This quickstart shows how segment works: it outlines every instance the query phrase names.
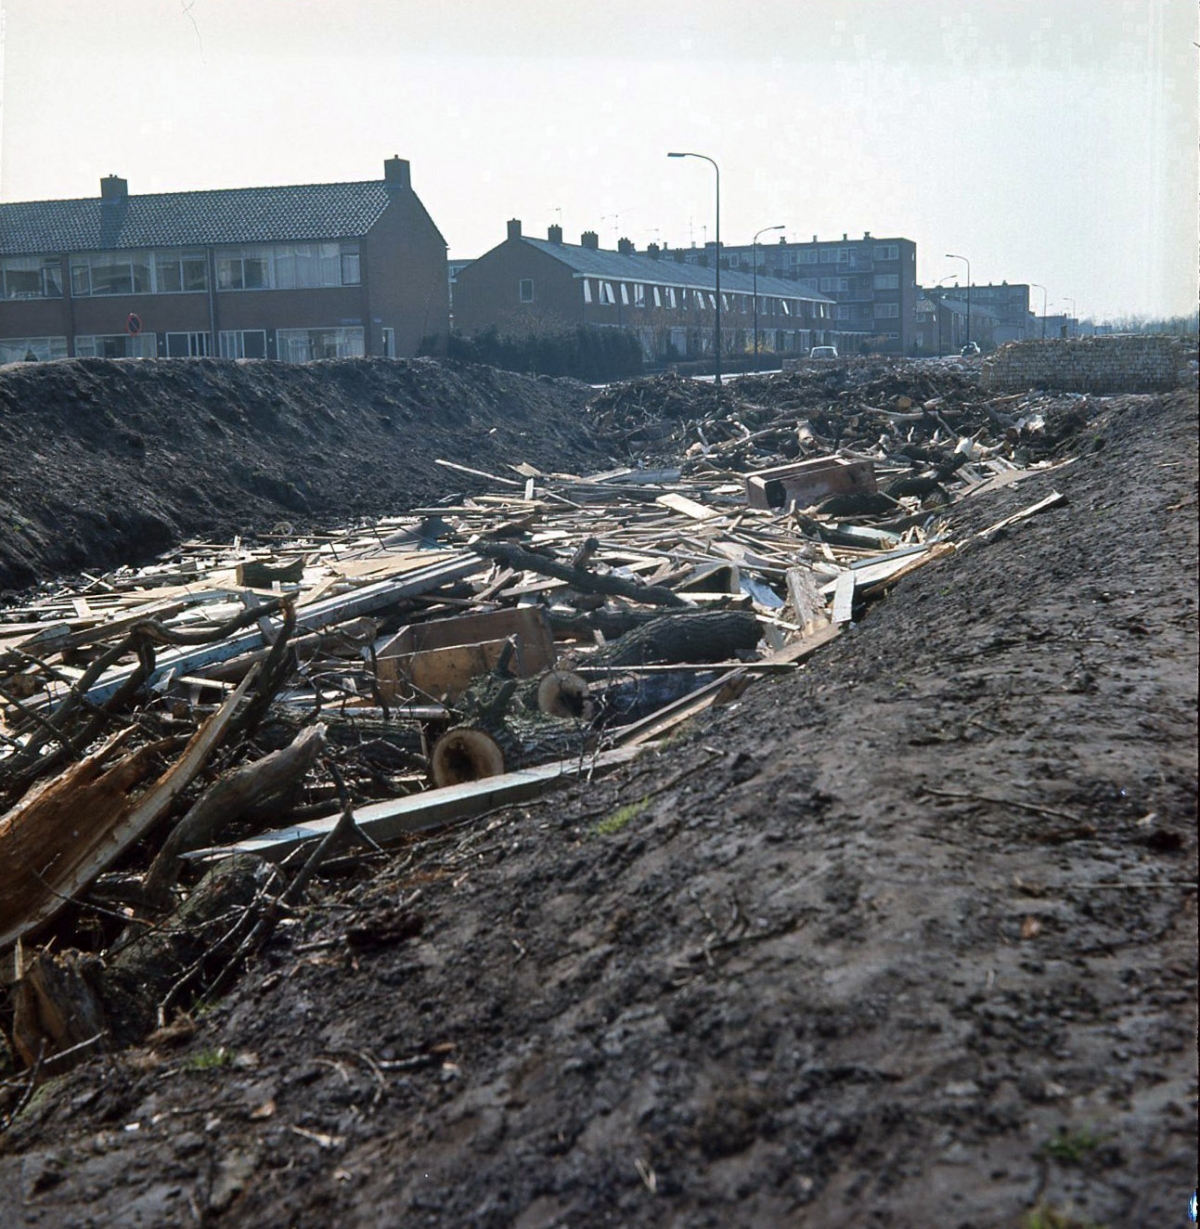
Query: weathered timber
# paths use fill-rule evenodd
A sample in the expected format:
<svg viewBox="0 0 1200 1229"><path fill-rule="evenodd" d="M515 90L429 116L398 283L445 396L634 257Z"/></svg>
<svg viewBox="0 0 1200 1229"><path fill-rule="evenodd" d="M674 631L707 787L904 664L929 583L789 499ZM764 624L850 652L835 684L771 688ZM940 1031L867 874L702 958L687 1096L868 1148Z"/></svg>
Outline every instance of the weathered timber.
<svg viewBox="0 0 1200 1229"><path fill-rule="evenodd" d="M737 611L698 611L663 616L632 630L588 658L589 665L634 666L651 663L722 661L734 655L736 651L754 649L761 635L757 619L752 613Z"/></svg>
<svg viewBox="0 0 1200 1229"><path fill-rule="evenodd" d="M148 744L110 766L111 758L131 733L126 730L109 740L99 751L33 789L0 820L0 864L5 867L5 890L0 899L0 949L54 917L69 901L157 822L184 788L193 780L223 737L254 677L252 673L218 710L197 730L177 760L143 793L135 796L132 791L148 774L155 759L169 744Z"/></svg>
<svg viewBox="0 0 1200 1229"><path fill-rule="evenodd" d="M260 815L284 812L325 744L325 726L319 724L302 730L291 744L256 761L242 765L225 775L208 788L174 827L146 875L144 890L147 898L165 904L178 875L184 851L211 843L220 830L244 816L256 813Z"/></svg>
<svg viewBox="0 0 1200 1229"><path fill-rule="evenodd" d="M502 543L489 543L480 541L472 544L472 549L483 557L499 561L511 568L533 572L563 581L582 591L620 596L651 605L677 607L683 607L688 604L671 590L657 586L642 585L611 574L598 574L566 565L548 556L513 545Z"/></svg>

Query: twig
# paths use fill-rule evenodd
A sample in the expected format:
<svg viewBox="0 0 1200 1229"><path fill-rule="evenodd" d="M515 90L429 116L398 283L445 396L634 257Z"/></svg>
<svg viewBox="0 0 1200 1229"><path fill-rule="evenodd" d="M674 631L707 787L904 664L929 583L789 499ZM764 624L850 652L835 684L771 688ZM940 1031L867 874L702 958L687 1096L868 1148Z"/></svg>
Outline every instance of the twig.
<svg viewBox="0 0 1200 1229"><path fill-rule="evenodd" d="M931 795L953 799L980 802L1002 807L1006 806L1051 818L1061 819L1080 826L1085 822L1078 817L1063 811L1009 799L1001 799L969 792L949 791L922 786L922 791Z"/></svg>

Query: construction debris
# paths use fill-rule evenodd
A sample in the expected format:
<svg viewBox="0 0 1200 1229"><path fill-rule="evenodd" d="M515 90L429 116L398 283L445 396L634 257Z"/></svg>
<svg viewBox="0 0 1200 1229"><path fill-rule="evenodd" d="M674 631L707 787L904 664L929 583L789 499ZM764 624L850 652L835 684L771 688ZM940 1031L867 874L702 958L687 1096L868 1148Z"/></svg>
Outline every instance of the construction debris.
<svg viewBox="0 0 1200 1229"><path fill-rule="evenodd" d="M812 377L744 380L738 395L668 377L613 389L592 403L593 428L629 450L631 464L597 475L547 474L526 463L511 467L517 478L465 470L494 488L325 536L281 536L268 546L189 541L148 568L120 570L0 615L0 859L8 869L0 911L0 948L39 939L60 949L139 951L138 978L159 997L124 1009L110 986L84 995L71 957L18 959L19 1054L31 1066L67 1052L85 1055L94 1035L131 1036L183 1002L180 977L199 993L252 929L248 924L172 955L143 941L169 916L174 934L201 890L197 875L226 856L278 859L303 845L355 830L368 850L422 828L443 825L619 762L711 705L730 701L762 673L796 669L906 574L953 551L946 506L1056 464L1036 395L982 403L973 385L896 372L862 382L842 367L823 378L823 405L812 406ZM253 863L238 863L255 885L238 909L258 914L277 894ZM657 458L635 450L648 442L686 454L681 468L648 468ZM1053 497L991 527L991 534L1057 502ZM157 959L171 974L164 982L145 966Z"/></svg>

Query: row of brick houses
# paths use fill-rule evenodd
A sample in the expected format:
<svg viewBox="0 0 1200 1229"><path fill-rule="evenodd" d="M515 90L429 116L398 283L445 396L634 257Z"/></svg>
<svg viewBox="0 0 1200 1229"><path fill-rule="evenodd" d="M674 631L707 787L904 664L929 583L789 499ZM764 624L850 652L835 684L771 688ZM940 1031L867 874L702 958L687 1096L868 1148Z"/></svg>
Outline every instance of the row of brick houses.
<svg viewBox="0 0 1200 1229"><path fill-rule="evenodd" d="M395 156L385 161L383 179L360 182L132 195L124 178L104 177L99 198L0 204L0 362L78 356L271 358L294 362L326 357L414 355L424 339L496 328L503 332L533 332L579 324L632 329L651 363L711 357L716 323L719 261L722 351L730 356L760 350L786 355L833 343L848 354L863 349L899 354L944 351L966 336L963 291L916 285L916 243L902 238L859 238L679 249L651 244L640 253L627 238L605 251L592 230L570 245L553 225L544 240L525 235L514 219L503 242L474 260L447 261L445 240L412 188L409 162ZM1029 285L972 286L971 335L985 347L1040 333L1040 323L1029 313Z"/></svg>
<svg viewBox="0 0 1200 1229"><path fill-rule="evenodd" d="M445 329L449 310L445 241L412 189L409 162L397 157L386 159L381 181L131 195L124 178L104 177L99 198L0 204L0 361L80 356L276 358L295 362L324 357L414 354L422 337Z"/></svg>
<svg viewBox="0 0 1200 1229"><path fill-rule="evenodd" d="M648 360L701 358L712 353L718 292L716 267L684 260L684 251L664 250L653 244L640 253L628 239L619 240L617 251L601 250L596 232L584 232L578 245L564 242L561 226L550 226L545 240L523 235L520 220L509 220L506 240L455 273L454 327L467 335L492 326L507 332L533 332L578 324L623 327L636 332ZM761 350L796 354L832 340L835 326L833 300L794 281L721 269L722 353L752 352L756 321Z"/></svg>

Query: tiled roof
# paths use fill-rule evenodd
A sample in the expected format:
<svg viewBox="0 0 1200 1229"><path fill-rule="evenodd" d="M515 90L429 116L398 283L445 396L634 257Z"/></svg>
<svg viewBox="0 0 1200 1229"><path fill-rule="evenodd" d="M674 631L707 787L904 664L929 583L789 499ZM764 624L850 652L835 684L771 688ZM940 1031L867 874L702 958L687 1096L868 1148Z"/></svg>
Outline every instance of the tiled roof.
<svg viewBox="0 0 1200 1229"><path fill-rule="evenodd" d="M670 286L714 290L716 277L715 268L677 262L667 253L656 258L643 253L627 254L541 240L523 236L522 241L562 262L581 275ZM756 279L759 297L782 297L819 302L834 302L829 297L807 288L798 281L761 276ZM753 274L721 269L721 292L752 294L755 286Z"/></svg>
<svg viewBox="0 0 1200 1229"><path fill-rule="evenodd" d="M131 195L118 202L102 202L100 198L0 204L0 254L11 255L195 245L328 240L366 235L389 204L389 185L379 181Z"/></svg>

